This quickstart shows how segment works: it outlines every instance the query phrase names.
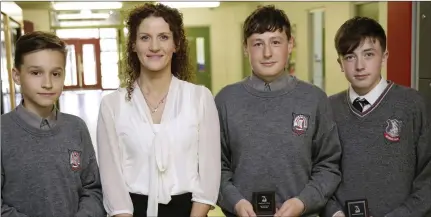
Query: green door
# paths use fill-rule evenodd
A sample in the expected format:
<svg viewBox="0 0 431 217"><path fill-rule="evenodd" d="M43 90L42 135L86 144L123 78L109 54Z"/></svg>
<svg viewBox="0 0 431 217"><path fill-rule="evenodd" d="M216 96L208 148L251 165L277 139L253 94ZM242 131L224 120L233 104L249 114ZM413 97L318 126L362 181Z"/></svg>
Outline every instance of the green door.
<svg viewBox="0 0 431 217"><path fill-rule="evenodd" d="M210 59L211 61L209 27L188 27L184 29L186 30L186 34L189 44L191 65L196 77L195 83L200 84L205 86L212 91L211 68L211 64Z"/></svg>

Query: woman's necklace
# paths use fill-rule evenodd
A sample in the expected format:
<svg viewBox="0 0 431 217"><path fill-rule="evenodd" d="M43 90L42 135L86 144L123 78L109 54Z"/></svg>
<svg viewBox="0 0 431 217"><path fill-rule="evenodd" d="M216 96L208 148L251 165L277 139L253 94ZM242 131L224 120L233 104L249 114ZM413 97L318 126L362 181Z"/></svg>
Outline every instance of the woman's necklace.
<svg viewBox="0 0 431 217"><path fill-rule="evenodd" d="M147 103L150 108L152 114L158 111L159 106L163 103L164 103L168 93L165 94L165 95L158 103L153 109L153 107L150 102L146 97L144 93L144 97Z"/></svg>

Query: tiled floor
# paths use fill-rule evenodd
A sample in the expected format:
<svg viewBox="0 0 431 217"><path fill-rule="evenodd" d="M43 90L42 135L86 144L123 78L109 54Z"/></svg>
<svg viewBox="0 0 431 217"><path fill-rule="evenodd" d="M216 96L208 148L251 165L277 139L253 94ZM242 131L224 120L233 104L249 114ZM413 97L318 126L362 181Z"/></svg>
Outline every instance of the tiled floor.
<svg viewBox="0 0 431 217"><path fill-rule="evenodd" d="M96 137L96 131L98 114L99 110L100 102L103 96L113 91L111 91L87 90L89 91L65 91L60 98L60 109L62 112L72 114L81 117L86 123L88 127L95 149L97 150ZM210 211L209 216L212 217L222 217L224 216L218 207L214 210Z"/></svg>

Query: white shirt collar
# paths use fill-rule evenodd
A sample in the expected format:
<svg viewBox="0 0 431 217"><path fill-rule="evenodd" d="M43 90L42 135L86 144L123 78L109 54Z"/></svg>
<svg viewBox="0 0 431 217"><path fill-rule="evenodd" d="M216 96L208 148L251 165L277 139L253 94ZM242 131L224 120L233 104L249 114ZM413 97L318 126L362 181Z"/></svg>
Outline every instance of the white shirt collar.
<svg viewBox="0 0 431 217"><path fill-rule="evenodd" d="M353 102L356 98L360 97L361 99L364 98L371 104L369 105L373 105L384 91L388 85L387 80L383 78L381 78L380 82L370 91L367 94L363 96L361 96L355 92L351 85L350 84L349 90L349 94L350 102L353 103Z"/></svg>

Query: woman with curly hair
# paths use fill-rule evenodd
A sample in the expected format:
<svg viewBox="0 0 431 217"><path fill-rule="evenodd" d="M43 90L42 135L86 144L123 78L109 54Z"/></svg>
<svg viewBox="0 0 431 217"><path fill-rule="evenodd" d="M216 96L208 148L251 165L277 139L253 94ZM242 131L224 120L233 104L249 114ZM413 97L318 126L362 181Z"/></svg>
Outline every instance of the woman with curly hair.
<svg viewBox="0 0 431 217"><path fill-rule="evenodd" d="M160 4L147 3L132 10L129 15L127 25L129 32L127 46L127 68L126 72L127 86L103 97L100 108L97 130L98 156L104 197L104 204L109 216L160 217L199 217L206 216L211 207L214 207L217 200L220 181L221 161L220 152L220 129L218 115L212 94L207 88L190 83L191 75L188 52L188 45L185 35L182 15L179 11Z"/></svg>

